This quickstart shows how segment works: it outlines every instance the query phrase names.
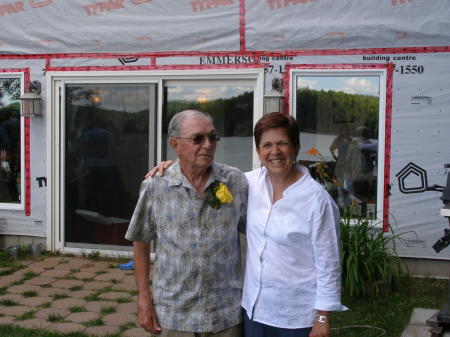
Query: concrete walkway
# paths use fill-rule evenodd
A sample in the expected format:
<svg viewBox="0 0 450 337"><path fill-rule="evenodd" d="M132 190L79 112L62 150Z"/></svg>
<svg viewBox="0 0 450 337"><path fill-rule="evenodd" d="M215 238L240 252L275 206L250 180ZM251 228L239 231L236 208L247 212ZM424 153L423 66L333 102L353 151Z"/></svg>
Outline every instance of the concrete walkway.
<svg viewBox="0 0 450 337"><path fill-rule="evenodd" d="M137 293L133 275L133 271L125 271L119 270L117 261L98 261L81 257L51 256L16 262L25 266L23 269L0 277L0 325L14 325L26 328L38 328L62 333L81 332L93 336L102 336L116 334L123 337L148 337L152 335L138 326L136 312L136 297ZM8 270L0 270L4 274Z"/></svg>
<svg viewBox="0 0 450 337"><path fill-rule="evenodd" d="M431 327L427 325L427 321L439 310L433 309L415 308L412 313L409 324L405 328L401 336L402 337L430 337L431 335L430 331ZM450 337L450 332L446 331L442 337Z"/></svg>

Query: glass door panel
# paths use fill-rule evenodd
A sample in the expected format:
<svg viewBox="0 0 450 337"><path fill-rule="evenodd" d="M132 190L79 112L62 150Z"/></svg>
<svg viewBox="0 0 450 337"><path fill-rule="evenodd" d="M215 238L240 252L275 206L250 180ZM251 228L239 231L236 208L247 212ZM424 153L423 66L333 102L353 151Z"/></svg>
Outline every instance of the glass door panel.
<svg viewBox="0 0 450 337"><path fill-rule="evenodd" d="M340 207L342 214L349 210L353 216L375 219L377 210L377 197L378 175L377 169L378 157L379 124L380 84L379 76L319 76L299 75L297 79L296 102L296 118L299 123L301 131L300 142L302 147L299 156L303 164L309 167L312 174L330 193Z"/></svg>
<svg viewBox="0 0 450 337"><path fill-rule="evenodd" d="M162 125L162 160L177 158L170 146L167 132L170 119L178 112L189 109L194 109L209 113L212 117L216 128L221 138L218 144L215 156L216 161L239 168L243 171L250 171L252 167L253 140L252 136L253 128L253 106L255 85L250 81L224 81L167 81L164 86Z"/></svg>
<svg viewBox="0 0 450 337"><path fill-rule="evenodd" d="M123 238L138 198L139 187L149 166L149 154L154 153L149 144L150 137L154 137L155 130L149 130L149 124L155 115L155 84L67 84L65 88L64 147L64 240L67 246L77 247L89 245L131 245Z"/></svg>

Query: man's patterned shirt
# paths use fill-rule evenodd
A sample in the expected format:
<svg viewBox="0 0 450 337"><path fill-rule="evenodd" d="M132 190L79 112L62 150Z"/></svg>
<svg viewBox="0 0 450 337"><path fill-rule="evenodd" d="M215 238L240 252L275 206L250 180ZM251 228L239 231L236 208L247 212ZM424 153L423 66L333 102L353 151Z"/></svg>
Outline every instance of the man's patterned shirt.
<svg viewBox="0 0 450 337"><path fill-rule="evenodd" d="M222 204L221 209L215 209L205 202L182 173L177 160L166 172L164 177L155 177L146 180L142 183L138 202L125 237L131 241L149 242L153 239L157 239L156 258L152 272L153 300L160 324L163 328L182 331L205 332L216 332L241 323L241 309L240 305L242 282L238 228L238 222L246 220L246 213L248 186L245 176L238 169L218 163L213 164L210 176L206 184L205 189L214 181L222 182L228 187L234 199L230 204Z"/></svg>

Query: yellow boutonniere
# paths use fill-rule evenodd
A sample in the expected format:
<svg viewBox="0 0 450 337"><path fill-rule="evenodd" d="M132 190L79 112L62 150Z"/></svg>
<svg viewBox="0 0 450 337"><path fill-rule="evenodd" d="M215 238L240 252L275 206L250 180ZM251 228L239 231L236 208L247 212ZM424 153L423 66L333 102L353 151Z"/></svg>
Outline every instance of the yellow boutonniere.
<svg viewBox="0 0 450 337"><path fill-rule="evenodd" d="M216 209L220 208L222 204L229 203L233 201L233 197L231 193L225 184L214 181L205 192L206 202L212 207Z"/></svg>
<svg viewBox="0 0 450 337"><path fill-rule="evenodd" d="M216 190L215 193L216 196L222 204L225 203L230 203L232 200L233 202L233 197L231 193L225 184L221 183L220 184Z"/></svg>

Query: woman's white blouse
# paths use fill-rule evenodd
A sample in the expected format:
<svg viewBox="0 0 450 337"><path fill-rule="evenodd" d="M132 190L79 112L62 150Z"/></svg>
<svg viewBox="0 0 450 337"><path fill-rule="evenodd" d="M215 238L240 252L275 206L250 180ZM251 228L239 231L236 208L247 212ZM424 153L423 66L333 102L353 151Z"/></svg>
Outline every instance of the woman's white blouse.
<svg viewBox="0 0 450 337"><path fill-rule="evenodd" d="M258 322L281 328L297 328L312 327L316 310L336 311L347 310L340 302L340 293L339 224L339 210L327 191L311 177L307 169L301 165L296 167L304 174L300 179L285 190L282 198L272 205L272 186L266 169L262 168L246 173L249 184L249 199L247 213L247 256L242 305L249 317Z"/></svg>

